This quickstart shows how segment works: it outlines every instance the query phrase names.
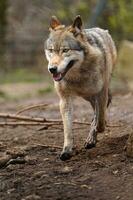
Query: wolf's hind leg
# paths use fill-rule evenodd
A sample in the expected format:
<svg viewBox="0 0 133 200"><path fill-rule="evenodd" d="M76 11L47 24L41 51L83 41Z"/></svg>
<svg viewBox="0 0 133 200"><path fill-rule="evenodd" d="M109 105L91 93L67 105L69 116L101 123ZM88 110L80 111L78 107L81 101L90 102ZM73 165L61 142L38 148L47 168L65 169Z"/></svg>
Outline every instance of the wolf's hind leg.
<svg viewBox="0 0 133 200"><path fill-rule="evenodd" d="M108 108L110 101L111 103L111 95L108 89L109 88L104 88L98 96L98 103L99 111L98 116L97 131L99 132L103 132L105 130L106 122L106 114L107 106Z"/></svg>
<svg viewBox="0 0 133 200"><path fill-rule="evenodd" d="M94 110L94 115L91 125L90 129L89 134L85 142L85 148L89 149L90 148L95 147L97 140L97 129L98 117L99 107L98 109L98 104L97 100L92 98L93 99L89 100Z"/></svg>
<svg viewBox="0 0 133 200"><path fill-rule="evenodd" d="M112 95L110 89L108 91L108 98L107 107L109 107L109 106L112 101Z"/></svg>
<svg viewBox="0 0 133 200"><path fill-rule="evenodd" d="M90 131L85 143L85 148L91 148L95 146L97 141L97 133L99 132L103 132L105 129L106 119L105 121L106 115L107 104L109 100L108 99L108 94L107 90L103 89L98 95L90 99L88 99L90 102L93 108L94 112L94 117L92 122L91 125Z"/></svg>

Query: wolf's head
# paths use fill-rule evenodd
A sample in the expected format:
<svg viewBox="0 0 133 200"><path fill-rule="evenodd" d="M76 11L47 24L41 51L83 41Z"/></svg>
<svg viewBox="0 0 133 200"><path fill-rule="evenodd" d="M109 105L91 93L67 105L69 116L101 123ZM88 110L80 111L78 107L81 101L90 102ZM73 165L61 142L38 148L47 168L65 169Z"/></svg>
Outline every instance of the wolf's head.
<svg viewBox="0 0 133 200"><path fill-rule="evenodd" d="M53 80L58 81L62 80L64 76L67 76L68 71L72 68L79 68L81 65L84 59L84 52L82 44L83 35L82 32L82 21L80 17L81 16L77 16L73 22L71 26L66 27L60 23L60 22L54 15L51 20L50 27L50 34L45 44L45 49L46 57L49 63L48 64L48 68L49 72L53 75Z"/></svg>

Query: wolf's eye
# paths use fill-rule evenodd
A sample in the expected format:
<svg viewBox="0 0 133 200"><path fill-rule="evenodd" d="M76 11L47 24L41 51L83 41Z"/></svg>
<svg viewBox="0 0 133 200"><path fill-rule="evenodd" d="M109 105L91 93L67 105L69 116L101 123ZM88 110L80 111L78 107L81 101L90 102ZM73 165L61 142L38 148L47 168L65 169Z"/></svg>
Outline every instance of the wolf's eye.
<svg viewBox="0 0 133 200"><path fill-rule="evenodd" d="M70 49L66 48L67 49L62 49L63 54L64 53L67 53Z"/></svg>

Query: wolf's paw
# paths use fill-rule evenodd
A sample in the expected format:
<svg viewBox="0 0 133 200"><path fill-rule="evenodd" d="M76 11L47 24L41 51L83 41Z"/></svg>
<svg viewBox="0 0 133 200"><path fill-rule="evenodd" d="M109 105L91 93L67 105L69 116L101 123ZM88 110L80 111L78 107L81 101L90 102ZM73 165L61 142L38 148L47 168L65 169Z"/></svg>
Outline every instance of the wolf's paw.
<svg viewBox="0 0 133 200"><path fill-rule="evenodd" d="M72 156L72 153L66 152L62 152L60 156L60 159L63 161L69 160Z"/></svg>
<svg viewBox="0 0 133 200"><path fill-rule="evenodd" d="M84 145L85 149L90 149L96 146L97 138L97 129L96 131L93 127L93 129L91 129L87 138Z"/></svg>
<svg viewBox="0 0 133 200"><path fill-rule="evenodd" d="M72 157L73 149L73 148L69 146L65 146L67 147L64 147L62 153L61 151L60 159L63 161L68 160Z"/></svg>
<svg viewBox="0 0 133 200"><path fill-rule="evenodd" d="M85 149L90 149L96 146L97 139L95 138L97 138L96 135L92 137L88 137L86 140L84 145Z"/></svg>
<svg viewBox="0 0 133 200"><path fill-rule="evenodd" d="M90 149L96 146L96 142L88 142L86 141L84 145L85 149Z"/></svg>

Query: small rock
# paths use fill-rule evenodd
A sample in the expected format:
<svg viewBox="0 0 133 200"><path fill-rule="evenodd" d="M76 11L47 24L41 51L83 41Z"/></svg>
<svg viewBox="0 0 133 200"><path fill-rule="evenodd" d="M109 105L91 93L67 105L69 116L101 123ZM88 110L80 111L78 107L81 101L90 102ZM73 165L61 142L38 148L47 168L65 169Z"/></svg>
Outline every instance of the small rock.
<svg viewBox="0 0 133 200"><path fill-rule="evenodd" d="M114 176L115 175L119 173L118 172L120 171L117 170L113 171Z"/></svg>
<svg viewBox="0 0 133 200"><path fill-rule="evenodd" d="M112 157L114 157L114 158L119 156L117 155L119 154L113 154Z"/></svg>
<svg viewBox="0 0 133 200"><path fill-rule="evenodd" d="M8 189L7 192L9 194L10 194L15 191L15 188L10 188L12 189Z"/></svg>
<svg viewBox="0 0 133 200"><path fill-rule="evenodd" d="M116 199L119 200L120 198L120 196L117 196Z"/></svg>
<svg viewBox="0 0 133 200"><path fill-rule="evenodd" d="M13 140L13 142L17 143L19 140L18 136L17 138L16 136Z"/></svg>
<svg viewBox="0 0 133 200"><path fill-rule="evenodd" d="M43 161L48 161L50 159L48 158L44 158Z"/></svg>
<svg viewBox="0 0 133 200"><path fill-rule="evenodd" d="M80 188L86 188L90 190L92 190L92 187L85 184L80 186L82 187Z"/></svg>
<svg viewBox="0 0 133 200"><path fill-rule="evenodd" d="M40 196L33 194L34 195L30 195L23 198L20 200L40 200L41 199Z"/></svg>
<svg viewBox="0 0 133 200"><path fill-rule="evenodd" d="M68 173L72 172L72 168L71 168L67 166L65 166L62 170L63 173Z"/></svg>

